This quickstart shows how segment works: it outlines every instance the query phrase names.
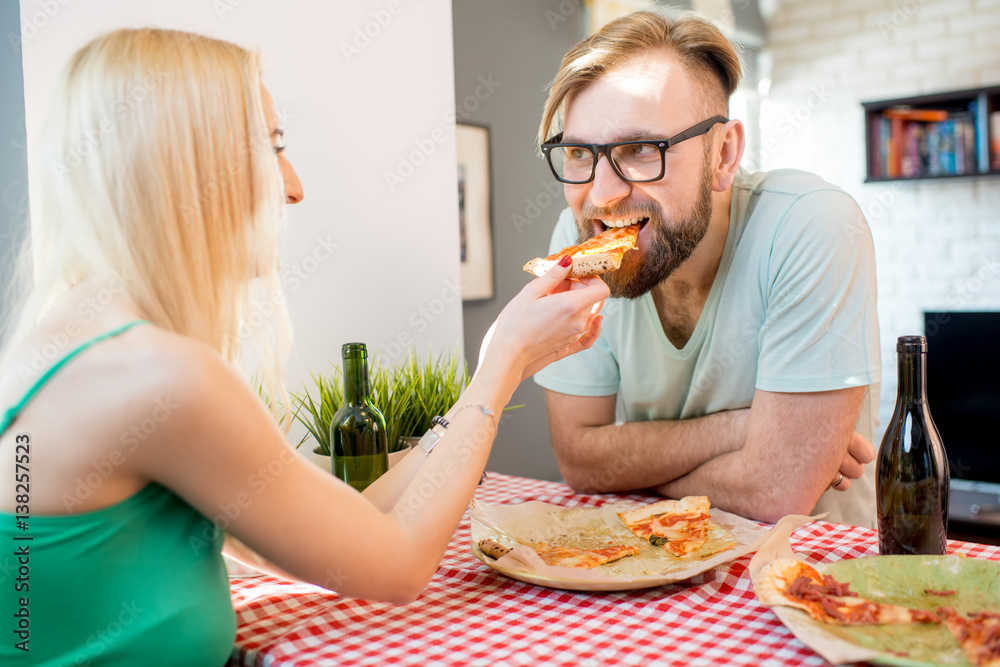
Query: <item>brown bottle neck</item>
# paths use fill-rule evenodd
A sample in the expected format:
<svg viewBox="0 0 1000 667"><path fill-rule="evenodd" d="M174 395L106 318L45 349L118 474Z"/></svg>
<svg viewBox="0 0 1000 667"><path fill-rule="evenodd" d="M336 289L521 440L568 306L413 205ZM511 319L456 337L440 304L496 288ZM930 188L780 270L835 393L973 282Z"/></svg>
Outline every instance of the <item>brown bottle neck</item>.
<svg viewBox="0 0 1000 667"><path fill-rule="evenodd" d="M908 352L899 354L897 365L898 379L897 402L926 404L926 353L916 353Z"/></svg>

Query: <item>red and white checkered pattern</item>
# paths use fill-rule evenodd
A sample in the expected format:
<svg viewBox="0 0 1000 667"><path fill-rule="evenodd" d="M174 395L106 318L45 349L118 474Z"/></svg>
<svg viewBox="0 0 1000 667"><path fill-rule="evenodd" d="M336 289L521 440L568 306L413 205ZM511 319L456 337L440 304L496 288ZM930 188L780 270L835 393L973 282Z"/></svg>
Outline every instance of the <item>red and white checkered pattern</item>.
<svg viewBox="0 0 1000 667"><path fill-rule="evenodd" d="M645 590L610 593L585 593L554 590L515 581L492 571L471 555L469 520L466 513L433 579L417 602L404 606L345 598L317 587L264 577L231 580L238 621L237 643L229 664L257 667L343 665L481 665L597 667L627 665L827 665L826 661L797 641L772 612L756 601L747 572L750 556L742 557L683 583ZM817 521L801 528L792 536L792 548L811 562L825 562L877 554L877 534L874 530ZM538 500L565 506L595 506L624 498L648 503L657 499L641 495L579 496L563 484L492 474L488 483L477 491L477 499L493 504ZM1000 547L952 541L948 552L1000 561Z"/></svg>

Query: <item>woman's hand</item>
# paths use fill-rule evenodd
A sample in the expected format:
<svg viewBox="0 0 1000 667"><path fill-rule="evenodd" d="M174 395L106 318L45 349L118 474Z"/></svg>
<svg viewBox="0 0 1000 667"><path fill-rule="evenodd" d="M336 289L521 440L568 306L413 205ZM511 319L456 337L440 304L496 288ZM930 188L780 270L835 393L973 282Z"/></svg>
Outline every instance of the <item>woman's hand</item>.
<svg viewBox="0 0 1000 667"><path fill-rule="evenodd" d="M505 307L484 338L480 356L480 366L493 363L511 365L520 381L532 375L554 361L590 347L599 336L601 325L600 310L609 293L607 285L598 277L569 280L570 264L558 264L545 274L529 283Z"/></svg>

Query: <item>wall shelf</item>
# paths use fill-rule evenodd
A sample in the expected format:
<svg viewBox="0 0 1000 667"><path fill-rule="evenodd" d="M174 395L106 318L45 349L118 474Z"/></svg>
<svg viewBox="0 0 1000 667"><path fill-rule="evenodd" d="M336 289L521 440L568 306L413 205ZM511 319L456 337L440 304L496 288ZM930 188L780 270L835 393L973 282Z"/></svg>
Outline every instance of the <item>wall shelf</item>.
<svg viewBox="0 0 1000 667"><path fill-rule="evenodd" d="M921 180L934 180L977 177L994 177L1000 174L1000 85L973 89L863 103L866 131L867 183Z"/></svg>

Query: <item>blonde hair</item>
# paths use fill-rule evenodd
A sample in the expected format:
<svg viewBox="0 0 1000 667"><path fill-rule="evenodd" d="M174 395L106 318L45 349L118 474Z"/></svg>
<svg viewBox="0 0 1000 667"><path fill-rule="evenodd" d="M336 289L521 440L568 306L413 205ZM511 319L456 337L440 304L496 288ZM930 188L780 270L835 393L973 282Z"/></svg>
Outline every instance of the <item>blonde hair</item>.
<svg viewBox="0 0 1000 667"><path fill-rule="evenodd" d="M706 115L727 115L728 101L737 88L742 77L742 64L738 53L718 28L705 19L691 15L674 20L663 14L653 11L639 11L609 22L593 35L584 39L572 48L563 59L559 70L551 85L539 129L538 144L546 141L555 127L561 128L565 101L573 94L581 90L605 74L627 63L635 56L650 52L660 51L672 54L700 81L704 81L703 99L698 102L705 107Z"/></svg>
<svg viewBox="0 0 1000 667"><path fill-rule="evenodd" d="M249 342L268 393L288 408L288 397L280 378L290 333L276 272L278 229L285 209L281 174L272 147L261 101L259 56L232 43L178 31L155 29L123 29L98 37L78 51L66 66L33 161L34 286L7 350L36 327L39 317L82 279L116 280L149 321L159 327L203 341L235 364ZM271 316L266 326L249 316L262 309ZM270 301L262 308L256 292Z"/></svg>

